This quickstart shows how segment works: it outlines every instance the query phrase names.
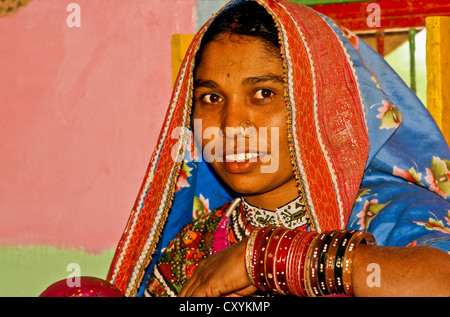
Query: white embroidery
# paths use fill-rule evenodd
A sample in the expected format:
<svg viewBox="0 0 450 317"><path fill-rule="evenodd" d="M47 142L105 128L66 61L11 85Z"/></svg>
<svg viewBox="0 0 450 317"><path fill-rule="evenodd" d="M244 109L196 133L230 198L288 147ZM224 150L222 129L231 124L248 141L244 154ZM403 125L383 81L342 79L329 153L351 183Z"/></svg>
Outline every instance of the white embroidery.
<svg viewBox="0 0 450 317"><path fill-rule="evenodd" d="M259 227L270 225L283 226L287 228L294 229L303 226L307 224L307 219L304 205L301 196L274 211L272 211L250 205L243 197L242 202L244 215L252 225Z"/></svg>

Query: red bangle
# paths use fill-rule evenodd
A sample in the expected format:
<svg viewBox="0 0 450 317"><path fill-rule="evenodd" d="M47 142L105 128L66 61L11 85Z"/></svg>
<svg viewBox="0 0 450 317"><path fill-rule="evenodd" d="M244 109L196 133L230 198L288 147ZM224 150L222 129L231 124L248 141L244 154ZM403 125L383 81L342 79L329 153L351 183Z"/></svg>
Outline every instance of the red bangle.
<svg viewBox="0 0 450 317"><path fill-rule="evenodd" d="M268 226L259 231L256 239L254 251L255 257L254 267L253 274L254 285L260 290L265 291L269 289L265 280L264 271L264 256L267 245L268 240L273 232L276 228L275 226Z"/></svg>
<svg viewBox="0 0 450 317"><path fill-rule="evenodd" d="M342 294L353 295L352 278L352 267L355 250L359 244L363 243L371 245L377 244L371 233L352 230L334 230L321 233L289 229L282 227L268 226L256 229L248 237L245 253L245 264L250 281L260 290L264 291L271 290L280 294L299 296L317 296L333 294Z"/></svg>
<svg viewBox="0 0 450 317"><path fill-rule="evenodd" d="M285 229L281 228L282 227L277 227L273 232L269 238L264 254L264 275L266 283L268 288L272 290L276 290L274 276L273 266L274 262L274 258L280 236Z"/></svg>
<svg viewBox="0 0 450 317"><path fill-rule="evenodd" d="M306 292L304 288L303 277L298 275L299 271L303 275L303 270L301 266L302 260L302 254L297 251L298 241L304 238L305 232L303 231L298 231L298 232L293 239L288 253L287 270L286 268L287 274L286 278L288 286L290 293L296 296L302 297L306 296Z"/></svg>
<svg viewBox="0 0 450 317"><path fill-rule="evenodd" d="M297 230L286 230L283 234L276 251L275 259L274 264L274 269L275 285L278 292L282 294L288 295L290 294L287 283L287 274L288 260L287 262L288 255L293 239L298 232Z"/></svg>
<svg viewBox="0 0 450 317"><path fill-rule="evenodd" d="M246 253L247 258L247 268L248 274L252 274L249 277L253 284L258 287L258 276L257 272L258 258L259 252L257 252L258 248L260 245L261 240L265 233L269 229L267 226L262 228L257 228L251 233L247 242L247 247L249 252ZM248 245L252 243L251 242L250 238L252 238L253 245ZM248 253L251 252L251 254Z"/></svg>

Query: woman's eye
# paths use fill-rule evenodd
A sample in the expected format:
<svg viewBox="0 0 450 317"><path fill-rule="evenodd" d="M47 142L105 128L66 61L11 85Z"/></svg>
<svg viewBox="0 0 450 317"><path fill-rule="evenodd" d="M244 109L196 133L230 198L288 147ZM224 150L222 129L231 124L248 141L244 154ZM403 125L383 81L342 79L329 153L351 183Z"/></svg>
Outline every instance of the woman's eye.
<svg viewBox="0 0 450 317"><path fill-rule="evenodd" d="M206 103L217 103L222 101L222 98L219 96L215 94L206 94L202 96L201 100Z"/></svg>
<svg viewBox="0 0 450 317"><path fill-rule="evenodd" d="M257 99L264 99L272 97L274 94L271 90L267 89L260 89L254 94L254 98Z"/></svg>

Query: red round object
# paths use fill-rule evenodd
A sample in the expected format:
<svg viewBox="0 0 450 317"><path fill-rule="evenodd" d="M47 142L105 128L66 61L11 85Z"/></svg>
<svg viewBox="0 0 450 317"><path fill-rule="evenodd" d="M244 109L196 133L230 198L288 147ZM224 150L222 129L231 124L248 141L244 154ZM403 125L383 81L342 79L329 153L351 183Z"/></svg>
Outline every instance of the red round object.
<svg viewBox="0 0 450 317"><path fill-rule="evenodd" d="M54 283L47 288L39 297L124 297L124 295L117 287L102 279L94 277L84 276L80 277L75 277L68 279L64 279Z"/></svg>

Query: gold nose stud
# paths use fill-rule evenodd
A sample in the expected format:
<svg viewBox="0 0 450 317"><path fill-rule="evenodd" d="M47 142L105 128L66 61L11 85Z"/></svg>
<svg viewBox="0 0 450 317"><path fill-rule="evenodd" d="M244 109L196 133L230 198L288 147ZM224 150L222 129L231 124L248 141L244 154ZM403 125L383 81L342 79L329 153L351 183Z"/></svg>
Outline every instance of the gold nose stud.
<svg viewBox="0 0 450 317"><path fill-rule="evenodd" d="M253 136L255 134L256 130L256 129L252 122L246 120L241 122L240 127L239 125L241 135L242 135L247 138L249 138Z"/></svg>

